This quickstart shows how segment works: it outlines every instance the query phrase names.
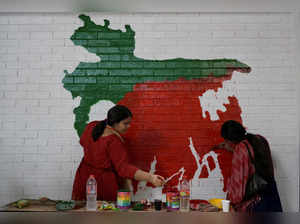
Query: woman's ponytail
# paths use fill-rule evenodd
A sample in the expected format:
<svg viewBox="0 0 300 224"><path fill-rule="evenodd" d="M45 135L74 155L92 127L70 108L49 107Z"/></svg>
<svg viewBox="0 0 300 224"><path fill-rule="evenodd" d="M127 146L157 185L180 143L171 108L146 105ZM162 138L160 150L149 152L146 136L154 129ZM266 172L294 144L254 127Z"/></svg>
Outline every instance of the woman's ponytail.
<svg viewBox="0 0 300 224"><path fill-rule="evenodd" d="M93 128L92 133L92 137L94 141L97 141L100 136L102 135L107 124L107 120L104 120L100 122Z"/></svg>

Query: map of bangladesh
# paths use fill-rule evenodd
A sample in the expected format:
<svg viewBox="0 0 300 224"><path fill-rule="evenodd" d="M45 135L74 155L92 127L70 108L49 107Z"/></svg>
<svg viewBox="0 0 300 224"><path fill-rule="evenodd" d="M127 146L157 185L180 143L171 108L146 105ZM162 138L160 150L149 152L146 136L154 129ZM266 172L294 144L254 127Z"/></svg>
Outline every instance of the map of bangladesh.
<svg viewBox="0 0 300 224"><path fill-rule="evenodd" d="M91 107L103 100L108 100L116 104L126 105L133 112L133 120L132 125L125 137L132 162L139 168L163 175L168 180L167 185L176 186L183 175L187 175L189 179L197 180L211 176L215 170L219 169L222 174L222 190L226 191L226 184L231 166L230 154L226 153L217 154L210 151L210 147L223 140L220 135L220 128L223 122L229 119L233 119L241 122L241 110L236 96L228 96L222 89L224 81L231 80L233 72L247 73L251 70L249 66L235 59L213 59L207 60L180 58L172 58L164 60L152 60L140 58L134 55L135 45L135 32L130 25L125 25L125 31L110 29L108 20L104 20L104 25L95 24L88 15L80 15L79 17L83 22L83 26L78 28L71 37L74 44L83 47L92 54L96 54L99 58L99 62L80 62L74 71L70 73L65 70L65 76L62 81L65 89L71 93L73 98L80 97L80 104L74 111L75 117L74 126L79 137L90 120ZM140 183L135 183L135 193L146 194L150 186ZM221 105L222 110L217 104L220 97L226 98L225 103Z"/></svg>

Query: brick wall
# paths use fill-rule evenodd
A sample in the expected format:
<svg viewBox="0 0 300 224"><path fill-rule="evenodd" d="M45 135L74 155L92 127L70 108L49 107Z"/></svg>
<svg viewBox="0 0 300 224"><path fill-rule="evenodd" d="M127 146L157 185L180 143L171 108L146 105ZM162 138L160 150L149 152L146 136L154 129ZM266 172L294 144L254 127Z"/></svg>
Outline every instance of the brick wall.
<svg viewBox="0 0 300 224"><path fill-rule="evenodd" d="M94 64L99 61L99 57L80 46L76 46L70 39L76 29L84 25L76 14L0 14L0 100L1 104L0 117L0 205L24 197L36 197L45 196L56 199L70 199L73 177L82 155L78 140L77 130L73 127L75 118L73 109L80 106L82 96L73 99L62 81L66 76L64 69L69 74L79 69L79 62ZM223 85L214 87L221 97L235 97L241 110L240 118L249 131L262 134L270 141L280 194L285 211L298 211L299 174L298 143L296 67L295 58L296 40L293 14L285 13L214 14L209 13L165 14L111 14L89 13L90 18L97 24L104 25L104 19L110 20L110 29L120 29L126 33L125 24L129 24L135 33L135 43L134 56L155 63L176 58L202 60L210 60L222 58L236 59L250 66L253 70L247 75L234 70L231 78L223 81ZM193 182L192 192L195 196L206 197L223 194L217 181L221 174L208 172L209 178ZM103 119L108 108L119 101L107 99L91 105L88 120ZM124 86L130 82L131 73L127 78L109 80L103 84ZM153 88L151 83L135 86L129 91ZM147 74L143 81L166 81L156 79L155 73ZM157 96L156 106L166 106L169 102ZM202 92L203 102L210 102L210 91ZM217 100L215 109L224 110L221 100ZM181 83L176 83L177 76L173 74L172 84L181 88ZM124 103L131 103L127 95L120 99ZM210 106L206 106L209 115L214 114ZM144 111L147 106L133 105ZM191 149L189 140L186 138L186 147ZM82 84L82 78L78 80L71 83ZM193 142L197 150L197 140L193 137ZM181 136L187 132L183 127L181 131ZM142 119L138 113L136 119ZM183 101L188 98L180 96ZM161 161L158 156L157 165ZM187 70L181 68L187 75ZM152 156L149 161L154 161Z"/></svg>

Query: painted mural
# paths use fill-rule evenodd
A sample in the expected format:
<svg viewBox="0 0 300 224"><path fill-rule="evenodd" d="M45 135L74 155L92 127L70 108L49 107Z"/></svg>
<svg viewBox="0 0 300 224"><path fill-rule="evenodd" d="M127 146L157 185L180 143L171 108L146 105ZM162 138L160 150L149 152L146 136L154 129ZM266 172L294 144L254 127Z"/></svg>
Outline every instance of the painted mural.
<svg viewBox="0 0 300 224"><path fill-rule="evenodd" d="M226 190L226 185L231 167L231 154L227 152L216 153L209 151L211 147L221 141L220 128L223 122L229 119L233 119L242 122L241 111L238 100L229 88L234 74L240 75L251 71L249 66L235 59L213 59L207 60L180 58L172 58L165 60L152 60L140 58L134 55L135 45L135 32L129 24L125 26L126 31L114 30L109 27L109 21L104 19L104 25L95 24L88 15L79 15L84 25L75 30L71 38L75 45L83 47L92 54L96 54L99 58L99 62L80 62L73 72L65 71L63 82L64 88L72 94L73 99L80 99L79 106L74 109L75 120L74 126L79 137L89 121L92 108L104 101L109 101L113 104L119 104L126 105L133 112L133 120L132 125L125 137L132 163L144 170L159 174L167 178L167 182L163 189L155 189L143 182L135 183L133 187L136 199L151 197L154 191L164 192L167 186L178 186L180 180L184 174L192 181L192 197L207 199L209 192L205 195L199 195L199 189L205 184L210 186L215 196L222 196Z"/></svg>

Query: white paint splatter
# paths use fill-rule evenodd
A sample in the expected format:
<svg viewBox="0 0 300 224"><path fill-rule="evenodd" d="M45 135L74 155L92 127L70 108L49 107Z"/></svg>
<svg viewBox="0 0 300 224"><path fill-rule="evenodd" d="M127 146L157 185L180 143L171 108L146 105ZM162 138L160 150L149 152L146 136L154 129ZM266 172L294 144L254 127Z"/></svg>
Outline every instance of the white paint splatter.
<svg viewBox="0 0 300 224"><path fill-rule="evenodd" d="M179 169L179 171L170 176L171 177L166 178L166 183L172 179L176 176L180 174L180 177L177 179L179 179L177 187L179 190L179 184L183 177L185 171L184 167L183 167Z"/></svg>
<svg viewBox="0 0 300 224"><path fill-rule="evenodd" d="M134 201L138 201L144 199L152 199L152 191L153 191L152 187L146 186L147 182L145 181L139 181L138 185L137 186L137 191L134 195L133 199ZM151 163L151 164L150 168L149 173L154 174L156 170L155 168L157 163L156 157L154 155L154 159Z"/></svg>
<svg viewBox="0 0 300 224"><path fill-rule="evenodd" d="M102 120L106 119L108 110L115 105L113 102L106 100L102 100L92 106L90 110L89 117L89 122L96 120Z"/></svg>
<svg viewBox="0 0 300 224"><path fill-rule="evenodd" d="M74 98L73 102L72 100L73 104L73 109L79 106L80 104L81 97L80 96L76 96L78 97Z"/></svg>
<svg viewBox="0 0 300 224"><path fill-rule="evenodd" d="M72 111L74 111L74 109L78 107L80 104L81 98L82 97L78 96L77 97L73 99L72 104ZM73 123L75 122L76 118L75 113L71 113L73 114ZM71 129L73 130L75 135L77 136L76 131L76 129Z"/></svg>
<svg viewBox="0 0 300 224"><path fill-rule="evenodd" d="M138 184L137 188L137 192L135 193L133 198L134 201L138 201L144 199L149 199L152 201L159 198L163 200L165 203L166 199L166 195L162 193L162 187L152 187L146 186L147 182L143 181L140 181ZM180 181L182 178L185 171L184 167L183 167L179 169L179 171L171 175L170 177L166 178L166 180L167 182L174 178L175 176L180 175L179 179L178 177L178 182L177 189L179 189L179 185ZM156 169L157 160L155 155L154 158L154 159L151 164L151 169L150 167L149 173L154 174L156 170L155 167Z"/></svg>
<svg viewBox="0 0 300 224"><path fill-rule="evenodd" d="M108 110L115 105L115 104L110 101L106 100L102 100L92 106L91 107L89 115L89 122L97 120L103 120L106 118ZM76 96L78 97L74 98L72 108L73 106L73 110L76 108L80 106L81 97L80 96ZM75 122L75 113L73 113L73 118ZM75 132L75 129L74 130Z"/></svg>
<svg viewBox="0 0 300 224"><path fill-rule="evenodd" d="M197 165L197 169L195 173L194 172L194 177L192 179L198 178L200 176L202 169L200 162L200 157L198 153L196 151L192 141L192 137L189 137L190 144L189 146L192 153L195 159Z"/></svg>
<svg viewBox="0 0 300 224"><path fill-rule="evenodd" d="M212 151L204 155L200 162L200 157L195 148L193 144L192 137L189 137L189 147L195 159L197 166L197 168L191 181L191 199L203 199L208 200L209 198L216 197L225 198L225 192L223 192L223 178L220 167L218 161L218 155ZM134 195L133 200L138 201L144 199L148 199L153 200L157 198L161 198L165 202L166 195L162 193L162 187L154 187L154 188L147 186L145 181L140 181L138 184L137 191ZM179 186L185 172L186 171L184 167L181 167L179 170L166 179L166 183L177 176L178 176L178 184L174 186L179 190ZM156 170L157 160L155 156L151 164L150 173L154 174ZM208 172L208 178L199 178L200 175L204 167L206 167ZM208 158L211 156L215 164L215 169L211 170L208 163Z"/></svg>
<svg viewBox="0 0 300 224"><path fill-rule="evenodd" d="M189 137L190 145L190 149L195 159L197 166L197 168L191 181L191 199L203 199L207 200L213 197L225 198L225 192L223 192L223 178L220 167L218 161L218 156L213 150L203 156L201 163L200 161L200 157L195 148L193 144L192 137ZM208 178L199 178L200 175L204 167L206 167L208 172ZM208 159L210 156L212 157L216 167L212 171L209 166Z"/></svg>
<svg viewBox="0 0 300 224"><path fill-rule="evenodd" d="M231 79L223 82L223 86L222 88L218 88L217 92L213 90L208 90L201 95L203 96L199 96L199 99L202 110L202 115L205 119L206 117L206 112L208 112L210 116L210 120L215 121L220 119L217 113L217 110L224 112L226 111L226 106L225 108L224 104L229 104L229 100L228 97L233 96L237 96L238 94L238 90L236 84L240 79L243 79L243 76L239 75L235 75L234 72Z"/></svg>

